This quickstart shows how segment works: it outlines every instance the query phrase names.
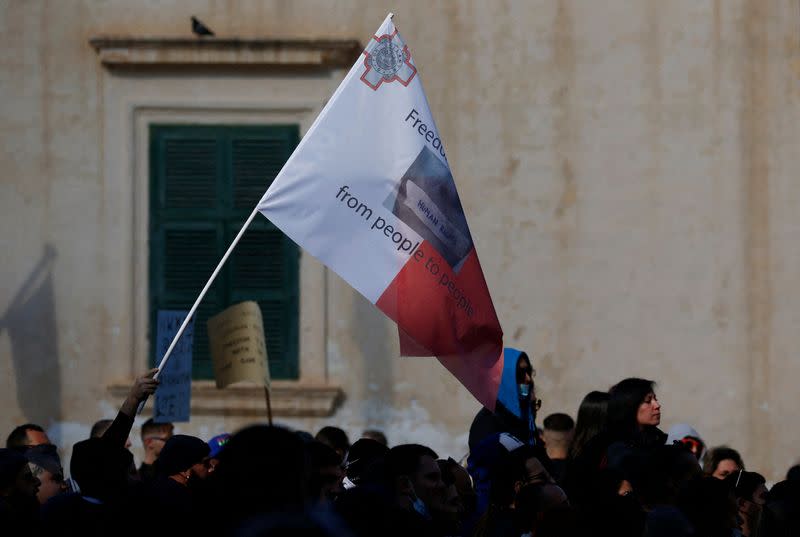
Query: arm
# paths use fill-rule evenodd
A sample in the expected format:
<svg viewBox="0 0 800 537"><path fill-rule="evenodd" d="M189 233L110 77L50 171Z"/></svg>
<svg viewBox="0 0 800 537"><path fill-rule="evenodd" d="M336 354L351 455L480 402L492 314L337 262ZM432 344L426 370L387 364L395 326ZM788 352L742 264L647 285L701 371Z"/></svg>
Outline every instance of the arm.
<svg viewBox="0 0 800 537"><path fill-rule="evenodd" d="M102 436L103 440L119 446L124 446L132 427L139 403L155 392L159 382L151 377L159 370L155 368L136 379L128 395L122 405L118 414L113 422Z"/></svg>

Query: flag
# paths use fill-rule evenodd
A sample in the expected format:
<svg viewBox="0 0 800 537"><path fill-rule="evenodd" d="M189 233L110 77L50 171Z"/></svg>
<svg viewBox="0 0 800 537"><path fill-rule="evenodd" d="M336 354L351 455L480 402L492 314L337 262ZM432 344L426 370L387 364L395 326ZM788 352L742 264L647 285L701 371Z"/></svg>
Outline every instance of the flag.
<svg viewBox="0 0 800 537"><path fill-rule="evenodd" d="M402 354L409 356L436 356L483 405L494 410L503 367L501 327L494 309L451 172L445 148L432 115L411 52L394 25L389 14L260 201L257 209L305 250L329 267L398 324Z"/></svg>

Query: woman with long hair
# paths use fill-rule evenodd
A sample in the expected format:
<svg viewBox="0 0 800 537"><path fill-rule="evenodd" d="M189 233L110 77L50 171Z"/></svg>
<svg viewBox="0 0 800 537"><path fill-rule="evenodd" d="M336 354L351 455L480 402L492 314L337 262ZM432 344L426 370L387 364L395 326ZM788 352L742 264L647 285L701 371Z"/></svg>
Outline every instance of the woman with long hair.
<svg viewBox="0 0 800 537"><path fill-rule="evenodd" d="M579 455L586 444L590 440L605 429L607 420L609 395L607 392L596 391L592 391L583 398L578 410L574 436L570 449L570 458L573 459Z"/></svg>

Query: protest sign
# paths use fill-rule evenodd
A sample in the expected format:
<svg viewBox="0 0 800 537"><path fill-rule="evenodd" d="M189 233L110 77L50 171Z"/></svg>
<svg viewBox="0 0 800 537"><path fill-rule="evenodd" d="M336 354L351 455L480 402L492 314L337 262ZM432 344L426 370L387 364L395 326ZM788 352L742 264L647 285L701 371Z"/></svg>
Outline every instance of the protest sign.
<svg viewBox="0 0 800 537"><path fill-rule="evenodd" d="M262 315L259 305L251 300L232 306L208 320L208 334L217 388L223 388L231 384L242 381L249 381L269 387L270 378Z"/></svg>
<svg viewBox="0 0 800 537"><path fill-rule="evenodd" d="M155 395L154 421L158 423L171 422L186 422L190 421L191 402L193 321L191 321L176 344L172 352L172 359L165 366L159 376L159 386ZM164 354L169 346L179 327L187 315L188 311L159 310L157 314L156 339L156 359Z"/></svg>

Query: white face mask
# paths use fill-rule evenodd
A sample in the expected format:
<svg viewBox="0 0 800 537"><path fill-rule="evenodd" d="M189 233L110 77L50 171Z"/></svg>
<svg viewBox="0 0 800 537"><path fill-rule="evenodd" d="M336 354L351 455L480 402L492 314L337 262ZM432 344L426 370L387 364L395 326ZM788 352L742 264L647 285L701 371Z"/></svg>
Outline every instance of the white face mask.
<svg viewBox="0 0 800 537"><path fill-rule="evenodd" d="M530 390L531 388L530 384L524 383L526 384L519 384L518 387L518 394L520 399L526 399L530 397Z"/></svg>

